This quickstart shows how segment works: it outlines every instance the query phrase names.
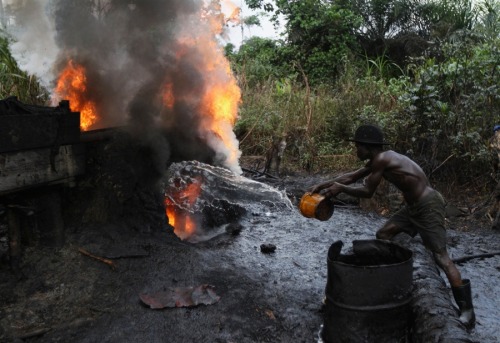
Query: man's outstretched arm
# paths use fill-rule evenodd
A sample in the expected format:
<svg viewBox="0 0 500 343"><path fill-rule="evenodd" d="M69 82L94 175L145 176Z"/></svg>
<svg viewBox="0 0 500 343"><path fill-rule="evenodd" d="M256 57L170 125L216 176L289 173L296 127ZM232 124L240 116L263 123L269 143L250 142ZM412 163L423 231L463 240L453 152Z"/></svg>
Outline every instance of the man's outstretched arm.
<svg viewBox="0 0 500 343"><path fill-rule="evenodd" d="M326 182L313 186L309 191L312 193L318 193L323 190L330 187L336 183L340 183L346 185L352 184L362 178L368 176L371 172L371 167L364 166L364 167L354 171L346 173Z"/></svg>
<svg viewBox="0 0 500 343"><path fill-rule="evenodd" d="M368 198L372 197L376 189L380 182L381 182L387 161L383 159L378 159L373 162L370 168L368 168L368 175L365 180L364 184L361 186L350 186L341 182L334 182L328 187L319 192L329 198L333 198L340 193L344 193L355 197L362 198Z"/></svg>

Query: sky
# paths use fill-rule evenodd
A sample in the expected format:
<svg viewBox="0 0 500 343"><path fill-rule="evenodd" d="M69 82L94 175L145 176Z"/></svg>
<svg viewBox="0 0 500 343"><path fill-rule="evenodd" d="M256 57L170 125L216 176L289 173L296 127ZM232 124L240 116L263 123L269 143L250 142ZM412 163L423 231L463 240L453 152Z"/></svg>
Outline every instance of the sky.
<svg viewBox="0 0 500 343"><path fill-rule="evenodd" d="M249 9L243 0L233 0L233 4L241 8L240 17L244 18L253 15L258 15L261 22L261 26L243 27L243 35L242 37L241 27L240 25L236 26L234 24L230 24L229 31L229 42L233 44L237 47L241 46L242 41L249 38L253 36L265 37L275 39L279 39L279 32L276 31L273 26L269 19L271 15L266 15L265 11L256 11Z"/></svg>

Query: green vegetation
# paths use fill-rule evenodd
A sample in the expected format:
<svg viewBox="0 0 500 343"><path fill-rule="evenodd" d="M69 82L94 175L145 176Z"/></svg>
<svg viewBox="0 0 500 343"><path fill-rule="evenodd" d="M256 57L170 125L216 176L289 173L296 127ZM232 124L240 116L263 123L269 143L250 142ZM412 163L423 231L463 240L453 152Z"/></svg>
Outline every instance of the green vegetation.
<svg viewBox="0 0 500 343"><path fill-rule="evenodd" d="M48 99L48 93L39 83L36 77L28 75L28 74L20 69L16 61L12 56L9 49L9 40L0 36L0 98L3 99L7 97L14 96L18 97L19 100L30 104L37 104L41 105L45 104Z"/></svg>
<svg viewBox="0 0 500 343"><path fill-rule="evenodd" d="M443 179L460 184L489 175L490 164L487 143L495 124L500 124L500 6L498 0L484 0L476 3L471 0L303 0L245 0L250 7L267 11L276 23L280 20L285 33L277 40L255 37L249 39L237 50L232 44L224 47L243 92L243 101L235 130L244 156L266 156L279 141L287 142L282 166L312 171L336 171L359 165L347 140L359 124L369 122L381 126L393 148L415 159L434 180ZM8 40L3 37L0 41L0 94L2 98L14 95L25 103L44 104L49 96L35 78L20 70L10 53ZM252 16L243 21L242 26L257 25L260 18Z"/></svg>
<svg viewBox="0 0 500 343"><path fill-rule="evenodd" d="M331 168L335 171L358 164L352 157L352 144L346 141L360 123L370 122L382 126L393 149L408 155L420 163L431 178L460 183L471 182L479 177L488 178L490 165L487 141L491 137L493 125L500 123L500 22L498 1L486 0L475 5L469 0L427 0L289 1L246 0L251 7L264 9L285 18L283 39L275 41L260 38L247 40L236 53L233 49L228 55L243 89L243 103L236 129L244 156L266 154L277 140L286 139L287 145L284 157L288 165L319 171Z"/></svg>

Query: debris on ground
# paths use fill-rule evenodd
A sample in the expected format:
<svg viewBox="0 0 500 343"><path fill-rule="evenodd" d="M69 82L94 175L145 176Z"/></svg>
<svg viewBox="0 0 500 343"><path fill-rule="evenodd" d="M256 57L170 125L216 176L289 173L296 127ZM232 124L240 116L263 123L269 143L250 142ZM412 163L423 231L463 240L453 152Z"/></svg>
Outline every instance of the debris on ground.
<svg viewBox="0 0 500 343"><path fill-rule="evenodd" d="M264 244L261 244L260 248L262 253L264 253L266 254L275 252L276 248L277 247L273 244L268 243Z"/></svg>
<svg viewBox="0 0 500 343"><path fill-rule="evenodd" d="M149 294L140 294L139 296L142 302L147 305L152 309L158 309L178 307L191 307L201 305L210 305L219 301L220 297L215 292L215 286L205 284L197 287L174 288Z"/></svg>

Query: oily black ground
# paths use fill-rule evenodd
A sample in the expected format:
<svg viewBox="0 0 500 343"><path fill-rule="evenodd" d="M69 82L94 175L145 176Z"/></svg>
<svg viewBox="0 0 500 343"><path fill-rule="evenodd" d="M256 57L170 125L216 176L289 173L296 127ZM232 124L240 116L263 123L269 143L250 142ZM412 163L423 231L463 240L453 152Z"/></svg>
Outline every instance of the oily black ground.
<svg viewBox="0 0 500 343"><path fill-rule="evenodd" d="M168 227L140 230L115 223L92 227L73 227L68 230L67 241L63 249L41 248L25 249L22 264L23 279L18 280L2 264L0 341L53 342L315 342L322 322L320 309L326 280L326 253L330 244L340 238L347 244L354 239L373 238L374 231L385 218L350 207L338 208L328 223L304 218L296 211L250 213L241 221L242 229L238 236L225 232L208 241L195 244L182 242L174 236ZM499 316L499 257L480 260L472 260L460 267L464 277L471 278L478 325L471 335L471 341L494 343L500 332L496 320ZM166 288L197 286L204 284L213 285L221 301L211 305L188 308L151 309L140 303L139 294L159 291ZM499 236L491 232L466 233L450 230L449 238L450 252L454 257L498 248ZM114 257L115 269L80 253L81 248L98 256ZM275 253L266 254L261 251L260 244L275 244Z"/></svg>
<svg viewBox="0 0 500 343"><path fill-rule="evenodd" d="M331 219L324 222L303 217L295 207L287 209L270 202L256 209L251 207L240 220L238 230L221 230L210 240L194 244L179 240L166 223L161 201L146 191L140 192L128 183L128 190L116 183L97 190L80 184L86 199L71 199L63 204L73 207L66 214L66 239L63 248L25 247L21 264L22 277L11 272L5 259L0 268L0 342L168 342L317 342L320 328L323 322L321 309L327 273L327 251L333 241L342 240L347 247L354 239L373 239L375 232L387 219L380 215L362 210L356 205L337 206ZM423 299L423 320L431 323L422 338L431 333L435 342L455 342L458 334L464 342L494 343L500 334L500 329L496 320L500 315L500 292L499 288L500 256L471 260L459 266L464 278L471 279L477 319L476 329L469 333L448 325L449 320L456 321L450 289L429 258L422 250L417 238L407 241L421 257L415 262L425 275L418 280L429 280L417 292ZM193 287L211 284L220 299L216 304L185 308L150 309L140 301L139 295L179 287ZM460 221L448 221L448 245L452 258L498 250L500 235L484 227L473 227L463 231L465 217ZM296 197L316 180L290 176L280 185L296 205ZM6 226L1 224L1 254L6 255ZM113 266L83 254L82 250L113 261ZM120 209L119 215L106 212L106 203ZM276 246L273 253L265 253L260 249L263 244ZM100 218L96 223L88 219L93 213ZM133 177L126 174L123 179L129 180Z"/></svg>

